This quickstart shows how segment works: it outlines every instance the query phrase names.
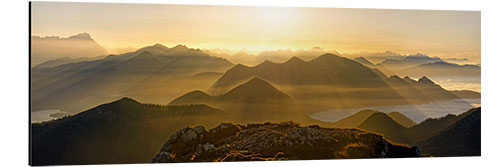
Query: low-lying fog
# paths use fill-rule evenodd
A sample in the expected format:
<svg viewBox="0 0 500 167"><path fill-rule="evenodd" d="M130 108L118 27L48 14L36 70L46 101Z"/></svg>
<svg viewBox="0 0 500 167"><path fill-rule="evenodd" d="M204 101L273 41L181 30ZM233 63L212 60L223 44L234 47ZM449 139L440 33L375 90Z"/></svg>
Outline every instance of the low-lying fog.
<svg viewBox="0 0 500 167"><path fill-rule="evenodd" d="M423 121L428 118L437 118L445 116L449 114L459 114L465 112L471 108L475 107L479 107L481 104L481 99L477 98L478 99L459 99L444 101L437 101L424 104L416 105L407 105L385 106L378 106L357 108L343 109L336 109L328 110L311 114L310 116L315 119L323 121L327 121L334 122L344 118L364 109L369 109L376 110L387 113L396 111L401 113L418 123Z"/></svg>
<svg viewBox="0 0 500 167"><path fill-rule="evenodd" d="M480 93L481 91L481 78L480 76L478 77L431 77L431 78L435 83L448 90L470 90L475 91Z"/></svg>

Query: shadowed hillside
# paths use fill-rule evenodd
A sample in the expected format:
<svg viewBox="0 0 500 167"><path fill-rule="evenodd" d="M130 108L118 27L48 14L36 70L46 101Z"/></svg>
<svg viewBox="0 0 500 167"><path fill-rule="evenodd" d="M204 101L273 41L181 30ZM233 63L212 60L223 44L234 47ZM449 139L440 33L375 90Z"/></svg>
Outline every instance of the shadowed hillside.
<svg viewBox="0 0 500 167"><path fill-rule="evenodd" d="M138 163L145 163L150 160L168 137L176 131L184 127L192 125L203 125L209 127L214 126L224 121L232 120L229 113L203 105L175 106L164 106L148 104L142 104L130 98L125 98L111 103L101 105L73 116L60 119L48 122L32 124L32 147L33 154L32 165L64 165L89 164Z"/></svg>
<svg viewBox="0 0 500 167"><path fill-rule="evenodd" d="M389 112L391 113L386 114L394 120L399 124L405 127L411 127L416 125L416 123L412 120L406 116L401 113L397 112Z"/></svg>
<svg viewBox="0 0 500 167"><path fill-rule="evenodd" d="M466 112L459 115L451 115L451 114L441 118L431 118L424 121L416 125L409 127L405 127L401 125L395 121L386 114L381 112L372 114L369 118L364 121L358 128L371 132L377 133L382 135L386 138L392 141L399 143L403 143L413 145L421 141L429 138L437 134L441 131L445 129L450 128L454 124L464 119L470 115L480 111L480 108L473 108ZM471 125L469 128L473 129L478 128Z"/></svg>
<svg viewBox="0 0 500 167"><path fill-rule="evenodd" d="M478 110L468 115L447 128L441 131L437 134L429 138L419 142L416 144L420 147L427 153L431 154L435 156L481 156L481 112L479 108Z"/></svg>

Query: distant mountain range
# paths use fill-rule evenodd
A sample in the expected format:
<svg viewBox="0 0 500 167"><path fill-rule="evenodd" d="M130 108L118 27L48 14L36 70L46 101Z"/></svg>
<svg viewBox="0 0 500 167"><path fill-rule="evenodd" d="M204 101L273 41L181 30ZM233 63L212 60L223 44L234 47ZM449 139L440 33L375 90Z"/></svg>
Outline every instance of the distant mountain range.
<svg viewBox="0 0 500 167"><path fill-rule="evenodd" d="M377 69L372 69L357 62L349 59L331 54L325 54L310 61L305 61L299 58L294 57L283 63L274 63L270 61L266 61L254 67L250 67L239 64L226 71L208 90L209 94L222 94L253 77L258 77L264 79L296 100L301 106L309 111L317 111L332 108L336 108L381 105L408 104L416 104L438 100L447 100L459 98L462 94L458 95L444 89L426 77L423 77L416 81L407 77L403 79L397 76L392 76L388 78ZM480 97L480 94L468 94L471 96Z"/></svg>
<svg viewBox="0 0 500 167"><path fill-rule="evenodd" d="M107 55L108 52L101 46L91 38L90 34L86 33L79 33L81 34L74 35L67 38L63 38L56 36L49 36L45 37L33 36L31 38L31 67L34 67L44 62L51 60L65 58L63 57L73 58L94 57Z"/></svg>
<svg viewBox="0 0 500 167"><path fill-rule="evenodd" d="M403 70L398 72L400 74L408 76L420 76L422 75L439 77L448 76L455 76L476 77L480 77L481 75L481 69L479 66L475 65L461 65L440 61L438 62L429 63L418 65L418 66Z"/></svg>
<svg viewBox="0 0 500 167"><path fill-rule="evenodd" d="M236 64L242 64L248 66L254 66L259 64L267 60L269 61L281 63L286 61L293 57L297 57L301 59L309 61L317 57L327 53L331 53L335 54L340 55L337 51L333 50L329 50L318 47L314 47L309 49L299 49L295 50L289 49L269 50L261 52L258 54L250 54L246 52L242 51L232 54L230 51L217 49L207 50L205 51L211 55L225 58Z"/></svg>
<svg viewBox="0 0 500 167"><path fill-rule="evenodd" d="M387 59L382 62L377 64L377 65L381 65L387 68L396 70L399 69L403 69L417 66L423 64L438 62L443 61L438 57L431 57L421 54L417 53L419 54L411 55L407 56L400 60L398 59Z"/></svg>
<svg viewBox="0 0 500 167"><path fill-rule="evenodd" d="M110 55L101 59L90 61L84 61L60 65L53 67L36 67L31 69L32 97L33 110L54 109L54 108L73 113L99 104L103 102L107 102L119 99L114 95L126 95L146 101L164 104L174 98L194 89L203 89L216 79L217 76L212 75L211 77L200 78L192 75L207 72L222 72L234 65L227 60L222 58L210 56L197 49L190 49L183 45L179 45L172 48L166 47L160 44L157 44L139 49L134 52L127 53L120 55ZM175 89L170 89L173 87L179 87ZM181 88L177 85L183 85Z"/></svg>
<svg viewBox="0 0 500 167"><path fill-rule="evenodd" d="M387 58L383 61L377 64L370 62L367 58L363 57L359 57L353 58L353 60L371 68L375 68L379 70L388 76L393 75L416 77L426 76L431 77L481 77L481 71L480 66L476 65L469 65L471 64L461 65L456 64L446 61L450 61L454 62L467 60L465 59L457 59L455 58L443 60L443 59L436 57L431 57L421 54L415 54L417 55L402 56L394 58Z"/></svg>
<svg viewBox="0 0 500 167"><path fill-rule="evenodd" d="M223 94L254 77L258 77L265 80L291 97L308 112L314 112L326 109L381 105L410 104L422 103L437 100L447 100L462 97L481 97L475 92L464 92L450 93L426 78L422 78L424 82L418 82L408 78L402 79L396 76L387 78L384 74L384 68L369 67L371 62L362 57L353 60L331 54L324 54L309 61L305 61L297 57L293 57L282 63L275 63L267 60L253 67L238 64L234 65L226 59L212 56L198 49L191 49L184 45L179 45L169 48L160 44L140 48L136 51L118 55L110 55L100 59L94 58L81 59L77 58L64 58L52 60L32 68L32 97L34 110L57 109L74 113L102 103L115 100L124 95L130 96L148 102L163 104L187 92L198 89L205 90L210 94L215 95ZM431 58L424 55L412 55L396 61L415 62L425 62L437 60L440 58ZM221 75L206 75L202 78L193 76L202 73L224 73ZM185 85L174 90L169 88L179 84ZM307 52L319 53L321 49L313 49ZM86 35L81 35L78 39L87 39ZM198 82L190 82L198 78ZM101 90L98 92L92 90Z"/></svg>
<svg viewBox="0 0 500 167"><path fill-rule="evenodd" d="M402 54L401 54L390 51L386 51L384 52L364 52L349 54L344 54L346 57L357 58L361 57L366 59L370 62L374 64L377 64L382 62L388 59L402 60L403 59L407 56Z"/></svg>

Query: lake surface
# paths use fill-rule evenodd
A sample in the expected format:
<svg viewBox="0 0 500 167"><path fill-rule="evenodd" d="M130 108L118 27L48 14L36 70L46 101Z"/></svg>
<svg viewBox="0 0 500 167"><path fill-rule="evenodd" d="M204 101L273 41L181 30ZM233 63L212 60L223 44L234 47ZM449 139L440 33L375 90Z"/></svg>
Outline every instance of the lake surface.
<svg viewBox="0 0 500 167"><path fill-rule="evenodd" d="M445 116L449 114L460 114L467 111L472 108L476 107L480 107L482 101L478 98L476 99L459 99L444 101L439 101L416 105L407 105L385 106L377 106L357 108L343 109L334 109L318 112L311 115L310 116L315 119L319 120L324 121L334 122L344 118L362 110L367 109L376 110L387 113L396 111L403 114L417 123L421 122L428 118L437 118Z"/></svg>
<svg viewBox="0 0 500 167"><path fill-rule="evenodd" d="M34 123L47 121L55 119L59 118L57 117L50 116L52 115L50 114L63 113L70 115L67 112L56 109L52 109L48 110L43 110L35 111L31 112L31 123Z"/></svg>

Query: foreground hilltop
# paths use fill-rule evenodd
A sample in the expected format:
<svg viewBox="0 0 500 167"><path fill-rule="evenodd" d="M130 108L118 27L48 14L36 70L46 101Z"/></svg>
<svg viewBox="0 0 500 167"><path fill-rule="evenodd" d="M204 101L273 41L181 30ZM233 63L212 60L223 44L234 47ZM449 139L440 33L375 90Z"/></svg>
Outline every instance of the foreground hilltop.
<svg viewBox="0 0 500 167"><path fill-rule="evenodd" d="M354 129L345 129L323 128L317 126L300 126L292 122L270 123L269 122L262 124L237 125L229 123L223 123L213 129L207 130L202 126L198 126L193 128L187 127L175 133L163 146L160 151L152 160L152 162L160 163L167 162L191 162L214 161L244 161L267 160L297 160L320 159L347 158L373 158L418 157L422 156L418 148L392 144L379 135L368 133Z"/></svg>

